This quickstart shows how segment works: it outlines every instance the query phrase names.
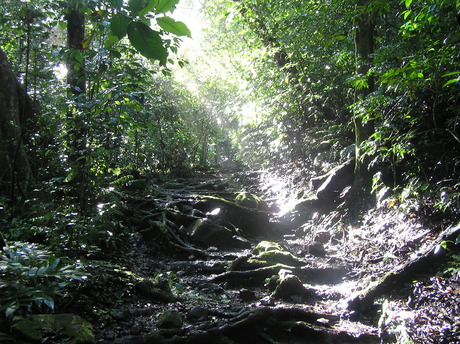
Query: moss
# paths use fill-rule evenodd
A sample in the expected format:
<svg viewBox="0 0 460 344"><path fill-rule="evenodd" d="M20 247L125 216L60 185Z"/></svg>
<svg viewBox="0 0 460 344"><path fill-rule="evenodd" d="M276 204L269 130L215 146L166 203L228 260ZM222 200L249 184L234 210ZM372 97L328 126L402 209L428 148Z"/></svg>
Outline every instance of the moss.
<svg viewBox="0 0 460 344"><path fill-rule="evenodd" d="M262 241L254 248L253 253L255 254L259 254L263 252L272 251L284 251L284 250L281 245L275 242L266 241Z"/></svg>
<svg viewBox="0 0 460 344"><path fill-rule="evenodd" d="M238 205L254 209L258 209L261 202L262 202L260 198L255 195L252 194L247 192L240 192L235 196L235 201Z"/></svg>
<svg viewBox="0 0 460 344"><path fill-rule="evenodd" d="M253 258L248 259L248 263L260 265L265 266L269 266L279 264L290 266L298 266L303 265L303 262L288 252L275 250L271 251L261 252L259 255Z"/></svg>

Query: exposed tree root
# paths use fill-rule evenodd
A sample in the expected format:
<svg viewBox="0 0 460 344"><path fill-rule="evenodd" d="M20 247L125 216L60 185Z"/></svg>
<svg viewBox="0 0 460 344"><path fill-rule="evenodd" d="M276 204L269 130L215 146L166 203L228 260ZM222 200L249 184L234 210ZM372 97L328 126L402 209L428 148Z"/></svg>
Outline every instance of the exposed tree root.
<svg viewBox="0 0 460 344"><path fill-rule="evenodd" d="M393 270L360 293L349 302L348 309L354 311L365 312L374 304L374 300L380 296L387 295L402 287L406 282L413 280L416 275L428 269L436 267L446 255L446 250L441 248L441 242L454 242L460 233L460 225L448 228L433 242L429 245L421 252L419 252L419 256L412 260L404 264L397 267Z"/></svg>

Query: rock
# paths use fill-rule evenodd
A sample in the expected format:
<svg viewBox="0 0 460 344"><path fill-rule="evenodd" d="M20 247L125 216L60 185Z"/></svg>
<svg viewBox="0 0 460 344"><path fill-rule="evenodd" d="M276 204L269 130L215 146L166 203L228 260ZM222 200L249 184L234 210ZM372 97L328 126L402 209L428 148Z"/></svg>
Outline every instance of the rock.
<svg viewBox="0 0 460 344"><path fill-rule="evenodd" d="M252 209L261 209L266 208L266 206L262 200L258 197L248 192L240 192L235 196L235 201L238 205Z"/></svg>
<svg viewBox="0 0 460 344"><path fill-rule="evenodd" d="M173 311L169 310L164 312L159 316L157 323L157 327L159 328L166 329L181 328L183 325L183 321L182 317L178 311Z"/></svg>
<svg viewBox="0 0 460 344"><path fill-rule="evenodd" d="M314 242L308 246L308 252L312 255L318 257L323 257L327 254L326 253L324 246L321 242L316 241Z"/></svg>
<svg viewBox="0 0 460 344"><path fill-rule="evenodd" d="M270 251L263 252L253 258L248 258L248 263L251 264L263 266L268 266L272 265L281 264L289 266L300 266L305 264L301 260L293 256L291 253L283 251L274 250Z"/></svg>
<svg viewBox="0 0 460 344"><path fill-rule="evenodd" d="M279 283L273 294L273 298L281 299L286 301L303 302L312 296L312 291L305 288L300 280L297 276L293 275L287 275L279 281Z"/></svg>
<svg viewBox="0 0 460 344"><path fill-rule="evenodd" d="M268 282L266 282L265 286L270 292L274 292L279 283L279 281L280 279L278 275L273 275L269 278Z"/></svg>
<svg viewBox="0 0 460 344"><path fill-rule="evenodd" d="M254 291L247 289L244 288L239 291L239 298L244 302L246 302L254 300L256 297L256 295Z"/></svg>
<svg viewBox="0 0 460 344"><path fill-rule="evenodd" d="M313 186L317 189L316 195L318 199L325 200L333 200L339 197L341 193L345 188L353 183L354 177L354 160L348 160L348 161L337 167L332 170L325 175L315 178L312 181ZM319 188L317 188L319 184Z"/></svg>
<svg viewBox="0 0 460 344"><path fill-rule="evenodd" d="M177 299L172 293L166 280L162 280L154 282L150 280L142 280L135 285L135 289L138 295L141 297L149 299L151 301L157 301L164 302L168 303L177 301Z"/></svg>
<svg viewBox="0 0 460 344"><path fill-rule="evenodd" d="M262 241L254 248L253 252L254 254L258 254L263 252L272 251L282 251L284 250L282 246L279 244L275 242L266 241Z"/></svg>
<svg viewBox="0 0 460 344"><path fill-rule="evenodd" d="M316 233L315 238L314 237L315 242L319 242L323 244L327 243L331 239L331 235L329 232L325 231L320 231Z"/></svg>
<svg viewBox="0 0 460 344"><path fill-rule="evenodd" d="M203 218L197 220L190 225L187 230L190 234L192 242L205 247L215 246L220 249L239 248L248 248L248 242L237 236L236 233L226 227L214 223L209 218Z"/></svg>
<svg viewBox="0 0 460 344"><path fill-rule="evenodd" d="M203 307L199 306L194 306L188 313L188 318L193 321L203 321L207 319L209 315L209 310Z"/></svg>
<svg viewBox="0 0 460 344"><path fill-rule="evenodd" d="M225 222L229 223L242 230L242 234L245 236L257 236L263 234L268 234L272 229L267 213L247 208L221 198L208 196L203 198L195 204L195 208L200 210L205 213L212 213L217 209L219 209L218 214L214 216L221 219Z"/></svg>
<svg viewBox="0 0 460 344"><path fill-rule="evenodd" d="M61 343L72 344L95 344L96 342L92 330L92 325L77 315L71 314L40 314L33 315L28 318L19 317L15 317L12 329L18 336L28 341L40 343L50 342L54 342L58 336Z"/></svg>
<svg viewBox="0 0 460 344"><path fill-rule="evenodd" d="M191 213L192 216L197 217L205 218L206 216L206 214L205 214L201 211L197 209L193 209Z"/></svg>

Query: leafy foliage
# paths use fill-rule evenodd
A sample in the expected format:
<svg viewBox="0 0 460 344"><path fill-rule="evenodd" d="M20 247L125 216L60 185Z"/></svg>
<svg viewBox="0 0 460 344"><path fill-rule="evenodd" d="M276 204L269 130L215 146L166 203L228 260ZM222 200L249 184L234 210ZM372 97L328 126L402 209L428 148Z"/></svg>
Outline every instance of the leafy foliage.
<svg viewBox="0 0 460 344"><path fill-rule="evenodd" d="M43 305L54 310L56 296L73 280L82 280L87 277L83 272L70 265L64 265L62 261L45 248L32 244L20 242L12 242L2 252L0 259L0 289L2 292L0 298L0 310L6 317L10 317L21 312L22 314L30 312L36 309L41 309Z"/></svg>

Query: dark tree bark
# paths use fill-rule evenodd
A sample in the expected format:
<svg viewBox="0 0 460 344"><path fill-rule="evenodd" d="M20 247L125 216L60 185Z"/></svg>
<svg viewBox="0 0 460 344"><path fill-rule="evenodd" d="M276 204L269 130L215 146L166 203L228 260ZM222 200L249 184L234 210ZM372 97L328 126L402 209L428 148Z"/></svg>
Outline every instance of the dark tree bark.
<svg viewBox="0 0 460 344"><path fill-rule="evenodd" d="M68 74L67 77L67 82L69 86L69 98L75 101L75 109L69 109L67 115L69 144L70 150L68 155L73 175L72 179L73 191L73 196L77 197L82 213L86 212L88 208L89 189L87 167L87 150L86 146L87 136L87 113L82 105L86 100L86 79L84 59L85 23L85 17L78 5L70 6L67 16L67 41L69 52L67 63Z"/></svg>
<svg viewBox="0 0 460 344"><path fill-rule="evenodd" d="M359 0L357 3L357 9L356 26L354 34L355 51L356 67L355 72L358 77L364 77L367 83L367 87L356 89L355 94L355 102L365 99L368 95L374 91L374 78L368 74L372 64L372 55L374 51L374 21L373 16L366 8L370 1L368 0ZM356 193L364 196L369 193L372 182L372 176L368 168L368 161L363 158L360 146L366 140L374 133L374 124L372 120L364 122L359 113L355 113L353 119L354 119L355 139L356 151L354 188Z"/></svg>
<svg viewBox="0 0 460 344"><path fill-rule="evenodd" d="M23 194L32 176L30 165L23 143L24 120L32 115L31 101L13 73L11 66L4 52L0 49L0 155L0 193L8 194L13 200L17 192Z"/></svg>

